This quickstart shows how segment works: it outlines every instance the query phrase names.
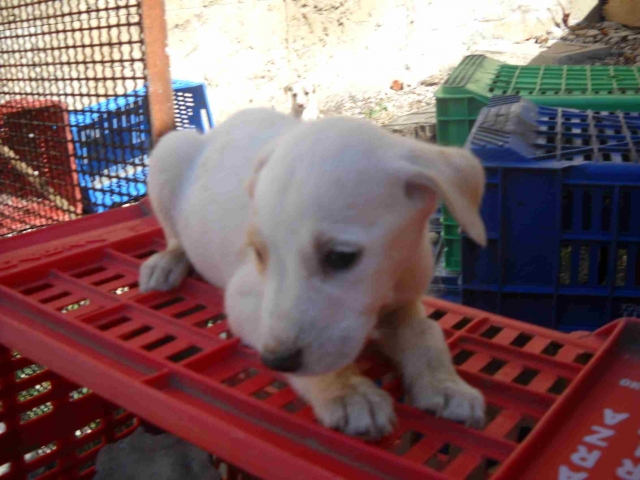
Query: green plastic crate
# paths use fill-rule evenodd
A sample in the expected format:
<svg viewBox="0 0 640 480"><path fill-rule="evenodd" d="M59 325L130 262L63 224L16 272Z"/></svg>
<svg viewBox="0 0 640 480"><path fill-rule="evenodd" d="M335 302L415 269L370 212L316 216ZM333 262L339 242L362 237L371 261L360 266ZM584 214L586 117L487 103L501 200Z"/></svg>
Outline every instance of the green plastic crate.
<svg viewBox="0 0 640 480"><path fill-rule="evenodd" d="M640 67L578 66L514 66L491 59L483 55L466 56L436 92L436 128L438 145L463 146L481 109L488 104L491 97L501 95L519 95L543 106L612 111L640 111ZM447 210L443 208L443 225L449 225L450 235L444 234L445 266L452 271L460 271L461 265L460 237L456 222Z"/></svg>
<svg viewBox="0 0 640 480"><path fill-rule="evenodd" d="M520 95L538 104L547 106L608 111L640 111L640 67L578 66L516 66L503 63L481 55L473 55L467 57L458 65L436 93L437 142L442 145L463 146L472 127L481 109L488 104L490 97L500 95Z"/></svg>
<svg viewBox="0 0 640 480"><path fill-rule="evenodd" d="M442 209L442 219L443 231L442 236L444 243L444 265L447 270L457 273L461 271L461 240L459 230L459 226L443 204Z"/></svg>

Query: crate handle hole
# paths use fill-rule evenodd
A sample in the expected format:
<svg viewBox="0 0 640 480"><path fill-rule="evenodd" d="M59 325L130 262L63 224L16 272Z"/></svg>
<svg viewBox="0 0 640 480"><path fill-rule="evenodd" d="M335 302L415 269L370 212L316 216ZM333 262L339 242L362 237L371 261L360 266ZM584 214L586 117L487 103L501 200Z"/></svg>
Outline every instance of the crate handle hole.
<svg viewBox="0 0 640 480"><path fill-rule="evenodd" d="M221 313L209 318L196 323L195 326L199 328L210 328L226 320L227 319L226 314Z"/></svg>
<svg viewBox="0 0 640 480"><path fill-rule="evenodd" d="M130 291L138 287L138 282L136 281L131 283L120 286L108 292L116 295L121 295Z"/></svg>
<svg viewBox="0 0 640 480"><path fill-rule="evenodd" d="M455 366L460 366L467 362L474 354L476 353L471 351L462 349L453 356L453 362Z"/></svg>
<svg viewBox="0 0 640 480"><path fill-rule="evenodd" d="M30 473L29 472L28 480L36 480L41 477L48 473L52 472L58 468L58 461L54 461L54 462L39 468Z"/></svg>
<svg viewBox="0 0 640 480"><path fill-rule="evenodd" d="M168 357L169 360L175 363L179 363L203 351L203 349L194 345L192 345Z"/></svg>
<svg viewBox="0 0 640 480"><path fill-rule="evenodd" d="M595 355L589 352L583 352L579 354L574 358L573 362L582 365L587 365L592 358Z"/></svg>
<svg viewBox="0 0 640 480"><path fill-rule="evenodd" d="M42 305L43 304L47 304L61 299L71 295L71 292L65 291L59 293L46 298L41 300Z"/></svg>
<svg viewBox="0 0 640 480"><path fill-rule="evenodd" d="M25 289L21 291L22 294L28 296L36 294L51 288L54 286L50 283L43 283Z"/></svg>
<svg viewBox="0 0 640 480"><path fill-rule="evenodd" d="M534 337L525 333L519 333L517 337L511 342L511 345L518 348L522 348L528 344L533 338Z"/></svg>
<svg viewBox="0 0 640 480"><path fill-rule="evenodd" d="M601 287L607 285L608 275L609 251L609 246L605 245L601 245L598 249L598 283Z"/></svg>
<svg viewBox="0 0 640 480"><path fill-rule="evenodd" d="M149 332L154 329L151 327L147 325L143 325L143 326L137 328L131 331L121 335L119 338L125 341L128 341L132 339L140 336Z"/></svg>
<svg viewBox="0 0 640 480"><path fill-rule="evenodd" d="M124 275L120 274L114 274L105 278L97 280L93 282L90 283L95 286L99 286L124 278Z"/></svg>
<svg viewBox="0 0 640 480"><path fill-rule="evenodd" d="M222 383L230 387L234 387L258 375L259 371L256 368L250 367L243 370L224 380Z"/></svg>
<svg viewBox="0 0 640 480"><path fill-rule="evenodd" d="M260 400L264 400L268 398L287 387L286 383L280 380L276 380L265 387L253 393L252 396Z"/></svg>
<svg viewBox="0 0 640 480"><path fill-rule="evenodd" d="M562 377L558 377L546 392L554 395L561 395L566 389L569 386L570 382L568 379Z"/></svg>
<svg viewBox="0 0 640 480"><path fill-rule="evenodd" d="M81 279L85 277L90 276L106 271L106 267L99 265L97 266L96 266L81 270L81 271L76 273L72 275L74 278Z"/></svg>
<svg viewBox="0 0 640 480"><path fill-rule="evenodd" d="M485 480L491 478L496 471L500 464L497 460L487 457L488 458L483 458L476 468L464 479L466 480Z"/></svg>
<svg viewBox="0 0 640 480"><path fill-rule="evenodd" d="M220 339L224 340L228 340L232 338L233 338L233 334L228 330L226 330L224 331L219 333L218 336Z"/></svg>
<svg viewBox="0 0 640 480"><path fill-rule="evenodd" d="M432 313L428 315L428 317L436 321L438 321L444 317L447 313L448 312L441 310L437 309L432 312Z"/></svg>
<svg viewBox="0 0 640 480"><path fill-rule="evenodd" d="M424 438L424 434L420 432L413 430L409 430L396 440L393 450L395 454L402 456L406 454L410 450Z"/></svg>
<svg viewBox="0 0 640 480"><path fill-rule="evenodd" d="M461 448L449 443L445 443L442 447L423 464L439 472L443 471L446 467L452 463L462 452Z"/></svg>
<svg viewBox="0 0 640 480"><path fill-rule="evenodd" d="M529 385L538 375L540 372L537 370L528 368L524 368L513 380L513 384L514 383L525 386Z"/></svg>
<svg viewBox="0 0 640 480"><path fill-rule="evenodd" d="M289 413L295 414L296 413L300 411L304 408L306 407L306 403L301 399L300 398L296 398L282 407L282 409Z"/></svg>
<svg viewBox="0 0 640 480"><path fill-rule="evenodd" d="M480 336L483 338L490 339L490 340L496 337L503 329L504 328L494 325L490 325Z"/></svg>
<svg viewBox="0 0 640 480"><path fill-rule="evenodd" d="M158 303L151 306L152 309L157 310L161 310L185 301L185 298L181 296L177 296Z"/></svg>
<svg viewBox="0 0 640 480"><path fill-rule="evenodd" d="M67 305L59 309L60 313L66 314L67 313L78 310L89 305L91 303L90 299L86 298Z"/></svg>
<svg viewBox="0 0 640 480"><path fill-rule="evenodd" d="M502 412L502 408L496 405L492 404L487 404L485 414L486 420L485 424L485 428L490 425L497 416Z"/></svg>
<svg viewBox="0 0 640 480"><path fill-rule="evenodd" d="M509 432L506 437L507 439L515 442L519 444L523 442L531 432L536 425L537 421L531 417L525 416L519 420Z"/></svg>
<svg viewBox="0 0 640 480"><path fill-rule="evenodd" d="M474 320L468 317L463 317L463 318L454 324L451 328L455 330L461 330L463 329L473 321Z"/></svg>
<svg viewBox="0 0 640 480"><path fill-rule="evenodd" d="M499 372L507 363L507 362L496 358L492 358L480 371L480 372L490 376L492 376Z"/></svg>
<svg viewBox="0 0 640 480"><path fill-rule="evenodd" d="M172 342L177 338L172 335L166 335L154 341L143 346L142 348L147 351L151 351L155 350Z"/></svg>
<svg viewBox="0 0 640 480"><path fill-rule="evenodd" d="M135 255L134 254L134 258L142 260L152 256L153 254L157 253L157 250L153 249L149 249Z"/></svg>
<svg viewBox="0 0 640 480"><path fill-rule="evenodd" d="M173 318L181 319L192 315L202 311L206 309L206 306L201 304L197 304L185 310L179 312L173 315L175 317Z"/></svg>
<svg viewBox="0 0 640 480"><path fill-rule="evenodd" d="M126 316L122 316L108 321L97 326L98 329L102 331L106 331L124 324L132 320L131 318Z"/></svg>
<svg viewBox="0 0 640 480"><path fill-rule="evenodd" d="M551 341L550 343L545 346L541 353L548 356L555 357L558 353L564 346L564 345L560 343L555 341Z"/></svg>

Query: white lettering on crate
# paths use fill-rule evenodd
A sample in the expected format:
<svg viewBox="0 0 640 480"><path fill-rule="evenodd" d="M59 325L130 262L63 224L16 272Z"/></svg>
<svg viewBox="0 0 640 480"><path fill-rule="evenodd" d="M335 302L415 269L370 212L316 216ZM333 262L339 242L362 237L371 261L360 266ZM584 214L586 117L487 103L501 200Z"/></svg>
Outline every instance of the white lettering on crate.
<svg viewBox="0 0 640 480"><path fill-rule="evenodd" d="M621 465L616 471L616 474L619 479L624 480L640 480L640 460L636 460L637 464L632 459L624 458ZM640 443L634 452L634 456L636 459L640 459ZM640 435L640 429L637 433Z"/></svg>
<svg viewBox="0 0 640 480"><path fill-rule="evenodd" d="M617 477L623 480L640 480L640 463L636 464L633 463L633 460L627 459L623 459L622 464L616 471Z"/></svg>
<svg viewBox="0 0 640 480"><path fill-rule="evenodd" d="M583 472L574 472L570 470L567 466L563 465L559 467L558 480L586 480L590 474Z"/></svg>
<svg viewBox="0 0 640 480"><path fill-rule="evenodd" d="M602 440L612 436L616 433L614 430L598 426L593 426L590 428L596 432L595 434L584 436L583 441L586 443L594 445L601 447L607 447L608 443Z"/></svg>
<svg viewBox="0 0 640 480"><path fill-rule="evenodd" d="M578 445L575 451L570 455L570 460L573 465L559 465L557 480L586 480L589 476L589 472L584 470L591 470L596 464L601 457L604 451L600 450L609 446L607 439L615 435L616 430L608 427L615 427L631 415L628 413L620 413L616 412L610 408L603 409L603 423L605 426L597 425L593 425L589 428L592 432L582 438L582 442L589 445ZM640 477L619 477L623 480L640 480ZM571 469L577 467L578 471ZM628 468L623 471L627 472ZM592 447L600 447L600 449Z"/></svg>
<svg viewBox="0 0 640 480"><path fill-rule="evenodd" d="M570 458L573 463L577 466L589 469L593 468L598 460L602 454L602 451L596 449L590 450L583 445L578 445L576 452L573 453ZM582 441L585 441L584 437Z"/></svg>
<svg viewBox="0 0 640 480"><path fill-rule="evenodd" d="M622 379L619 383L620 386L626 387L635 390L639 390L640 392L640 382L631 380L624 378L626 379Z"/></svg>

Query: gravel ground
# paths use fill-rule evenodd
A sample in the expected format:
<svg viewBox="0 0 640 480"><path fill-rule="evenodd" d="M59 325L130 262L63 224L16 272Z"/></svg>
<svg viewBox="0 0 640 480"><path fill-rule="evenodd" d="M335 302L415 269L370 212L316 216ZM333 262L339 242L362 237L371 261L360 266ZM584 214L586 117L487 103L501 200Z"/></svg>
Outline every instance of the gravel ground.
<svg viewBox="0 0 640 480"><path fill-rule="evenodd" d="M611 54L603 59L593 63L595 64L606 65L640 65L640 28L628 28L614 22L602 22L597 24L583 25L573 28L572 31L568 31L562 39L566 41L587 44L601 44L610 46L612 50Z"/></svg>
<svg viewBox="0 0 640 480"><path fill-rule="evenodd" d="M446 72L437 76L431 77L414 86L402 86L402 90L395 90L391 88L376 95L364 97L352 97L345 101L337 101L325 100L321 109L321 113L326 116L345 115L360 118L368 118L380 125L384 125L399 116L427 108L435 104L435 91L450 72Z"/></svg>
<svg viewBox="0 0 640 480"><path fill-rule="evenodd" d="M361 118L368 118L380 125L385 125L394 118L431 107L435 104L435 91L450 72L444 72L439 75L424 80L418 85L402 85L401 89L393 90L401 85L390 85L388 89L375 95L363 97L351 97L347 100L337 101L325 98L321 111L324 116L346 115ZM604 58L592 61L593 65L640 65L640 28L628 28L614 22L599 22L601 23L579 25L563 29L557 28L528 41L539 44L548 45L557 40L587 44L604 44L612 47L611 54Z"/></svg>

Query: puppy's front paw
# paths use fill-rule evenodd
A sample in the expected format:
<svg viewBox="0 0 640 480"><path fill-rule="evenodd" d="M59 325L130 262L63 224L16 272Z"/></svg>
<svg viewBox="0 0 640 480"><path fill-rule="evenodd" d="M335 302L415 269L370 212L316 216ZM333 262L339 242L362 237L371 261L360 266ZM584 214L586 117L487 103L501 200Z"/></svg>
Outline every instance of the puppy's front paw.
<svg viewBox="0 0 640 480"><path fill-rule="evenodd" d="M314 412L321 423L330 428L338 429L349 435L363 437L373 440L378 439L390 433L393 429L396 419L393 404L393 400L389 394L379 388L370 379L359 376L355 376L350 378L342 393L338 395L313 404Z"/></svg>
<svg viewBox="0 0 640 480"><path fill-rule="evenodd" d="M155 254L143 263L140 269L139 280L139 291L142 293L153 291L168 291L178 286L189 272L189 262L183 250L177 249L163 251Z"/></svg>
<svg viewBox="0 0 640 480"><path fill-rule="evenodd" d="M464 423L468 426L475 426L480 427L484 425L485 417L485 404L483 395L480 391L472 387L458 376L432 377L426 374L412 383L409 389L410 393L410 401L412 405L418 408L435 412L438 416L455 421Z"/></svg>

